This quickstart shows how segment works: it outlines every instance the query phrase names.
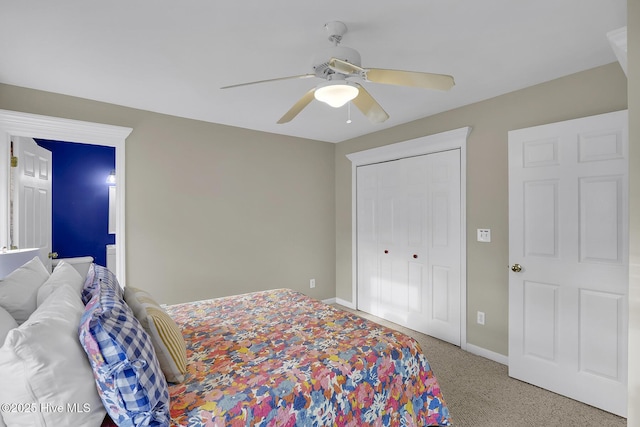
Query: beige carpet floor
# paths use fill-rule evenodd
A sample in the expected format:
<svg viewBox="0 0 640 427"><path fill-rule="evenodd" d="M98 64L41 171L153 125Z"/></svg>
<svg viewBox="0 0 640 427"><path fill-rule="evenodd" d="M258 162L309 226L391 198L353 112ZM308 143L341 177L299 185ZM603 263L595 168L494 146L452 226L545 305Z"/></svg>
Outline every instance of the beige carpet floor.
<svg viewBox="0 0 640 427"><path fill-rule="evenodd" d="M582 427L595 426L617 427L627 425L625 419L598 409L509 377L507 366L462 350L458 347L445 342L364 313L336 305L336 307L346 310L411 336L419 342L438 380L453 420L455 427L515 427L544 426Z"/></svg>

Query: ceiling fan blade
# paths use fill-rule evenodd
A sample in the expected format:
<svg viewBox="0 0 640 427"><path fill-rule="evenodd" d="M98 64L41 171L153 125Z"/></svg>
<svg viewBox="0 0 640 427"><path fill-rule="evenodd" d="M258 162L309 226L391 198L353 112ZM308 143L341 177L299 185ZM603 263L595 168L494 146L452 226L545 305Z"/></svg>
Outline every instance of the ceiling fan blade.
<svg viewBox="0 0 640 427"><path fill-rule="evenodd" d="M356 84L358 86L359 92L358 96L352 100L355 106L373 123L381 123L387 120L389 116L376 100L360 85Z"/></svg>
<svg viewBox="0 0 640 427"><path fill-rule="evenodd" d="M368 69L366 72L366 79L372 82L386 84L424 88L426 89L447 90L451 89L455 84L453 76L448 75L418 72L383 69Z"/></svg>
<svg viewBox="0 0 640 427"><path fill-rule="evenodd" d="M345 74L359 74L364 72L365 70L358 66L337 58L331 58L328 63L329 67L335 71Z"/></svg>
<svg viewBox="0 0 640 427"><path fill-rule="evenodd" d="M299 114L314 98L315 87L306 93L303 97L294 104L292 108L283 115L277 123L282 124L289 122Z"/></svg>
<svg viewBox="0 0 640 427"><path fill-rule="evenodd" d="M315 74L307 74L303 75L291 76L286 77L271 79L264 80L251 82L232 85L221 87L221 89L225 89L238 87L262 83L278 81L293 79L303 79L313 77L315 77Z"/></svg>

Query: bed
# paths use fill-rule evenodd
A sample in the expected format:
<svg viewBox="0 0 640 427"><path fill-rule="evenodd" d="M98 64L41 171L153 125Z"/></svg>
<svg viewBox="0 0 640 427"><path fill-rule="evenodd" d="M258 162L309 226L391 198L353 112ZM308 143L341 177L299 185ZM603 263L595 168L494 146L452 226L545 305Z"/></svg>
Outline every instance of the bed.
<svg viewBox="0 0 640 427"><path fill-rule="evenodd" d="M288 289L279 289L211 300L169 306L165 309L181 327L187 344L188 370L184 384L170 386L172 426L226 425L231 426L259 425L272 426L383 425L450 425L449 414L436 379L416 340Z"/></svg>
<svg viewBox="0 0 640 427"><path fill-rule="evenodd" d="M2 407L0 423L20 425L185 426L350 426L369 425L392 426L449 426L451 419L437 380L417 342L410 337L288 289L280 289L166 306L159 306L147 292L129 286L123 292L114 276L106 268L93 265L83 281L73 276L74 286L68 286L73 270L64 264L48 277L41 275L36 286L38 299L32 314L22 312L23 324L8 331L5 345L0 348L0 375L13 375L13 388L0 395L12 405ZM68 346L22 344L25 349L41 348L42 356L63 365L57 378L57 369L27 366L11 343L39 328L45 328L33 336L34 342L67 340ZM39 397L30 392L38 381L47 384ZM16 373L34 371L26 381ZM61 408L59 412L43 411L50 405ZM26 405L33 413L15 413ZM18 403L21 382L25 382L24 392ZM64 393L64 401L51 400Z"/></svg>

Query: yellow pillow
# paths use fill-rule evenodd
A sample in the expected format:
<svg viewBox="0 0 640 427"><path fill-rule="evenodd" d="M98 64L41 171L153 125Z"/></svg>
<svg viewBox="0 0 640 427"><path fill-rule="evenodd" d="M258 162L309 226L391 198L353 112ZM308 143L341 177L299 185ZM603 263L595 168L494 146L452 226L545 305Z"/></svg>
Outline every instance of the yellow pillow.
<svg viewBox="0 0 640 427"><path fill-rule="evenodd" d="M125 302L130 306L135 316L149 335L152 342L162 370L168 382L176 383L184 381L184 375L186 371L186 345L180 329L175 322L166 312L147 292L127 285L124 291Z"/></svg>

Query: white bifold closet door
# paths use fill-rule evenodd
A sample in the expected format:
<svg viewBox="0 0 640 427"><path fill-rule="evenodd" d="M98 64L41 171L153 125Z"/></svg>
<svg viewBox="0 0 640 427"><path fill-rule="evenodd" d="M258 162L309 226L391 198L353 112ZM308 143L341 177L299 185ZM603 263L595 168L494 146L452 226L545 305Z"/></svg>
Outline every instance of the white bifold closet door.
<svg viewBox="0 0 640 427"><path fill-rule="evenodd" d="M460 292L461 228L460 149L446 151L357 167L357 293L358 309L460 346Z"/></svg>

